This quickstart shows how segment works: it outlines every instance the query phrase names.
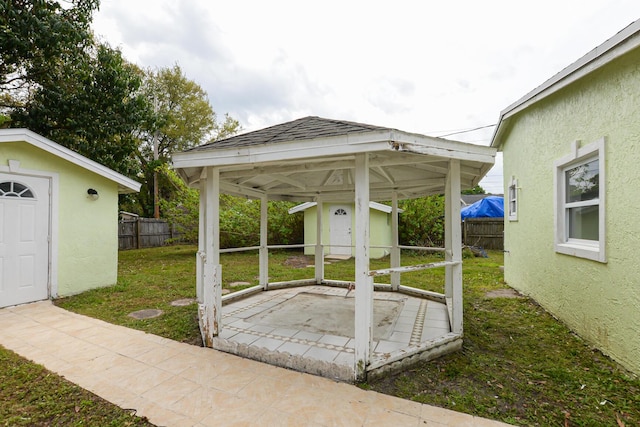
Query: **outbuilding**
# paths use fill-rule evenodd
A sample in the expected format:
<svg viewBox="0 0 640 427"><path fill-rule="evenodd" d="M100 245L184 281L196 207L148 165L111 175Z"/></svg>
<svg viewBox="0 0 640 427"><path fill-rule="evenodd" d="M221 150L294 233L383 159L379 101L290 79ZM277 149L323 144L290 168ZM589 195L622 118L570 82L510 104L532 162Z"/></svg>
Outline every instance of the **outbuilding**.
<svg viewBox="0 0 640 427"><path fill-rule="evenodd" d="M4 307L78 293L93 288L115 284L117 279L118 235L118 194L139 192L140 184L48 139L26 129L1 129L0 137L0 307Z"/></svg>
<svg viewBox="0 0 640 427"><path fill-rule="evenodd" d="M329 203L323 204L323 223L328 225L323 231L322 241L327 242L324 246L324 256L335 257L350 257L355 256L355 237L352 231L355 230L354 203ZM370 258L379 258L389 255L393 237L391 214L393 210L391 206L376 202L370 202ZM294 214L298 212L304 212L304 255L314 255L317 236L317 202L305 202L290 209L288 214ZM398 213L403 212L399 208Z"/></svg>

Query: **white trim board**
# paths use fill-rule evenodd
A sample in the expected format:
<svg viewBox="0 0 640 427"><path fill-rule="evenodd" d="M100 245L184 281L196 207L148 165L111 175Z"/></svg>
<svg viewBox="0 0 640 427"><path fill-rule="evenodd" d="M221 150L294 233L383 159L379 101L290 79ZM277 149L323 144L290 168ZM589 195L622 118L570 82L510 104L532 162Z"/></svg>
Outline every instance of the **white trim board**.
<svg viewBox="0 0 640 427"><path fill-rule="evenodd" d="M291 214L302 211L308 209L317 205L317 202L306 202L295 206L288 210L288 213ZM371 201L368 206L372 209L380 211L388 214L392 212L392 207L377 202ZM402 209L398 209L398 213L402 213L403 211ZM332 204L329 202L324 202L327 204ZM344 202L340 202L340 204L344 204Z"/></svg>
<svg viewBox="0 0 640 427"><path fill-rule="evenodd" d="M65 160L97 174L118 184L118 190L121 194L137 192L140 191L141 184L113 170L83 156L46 138L38 134L27 129L0 129L0 143L21 142L25 142Z"/></svg>

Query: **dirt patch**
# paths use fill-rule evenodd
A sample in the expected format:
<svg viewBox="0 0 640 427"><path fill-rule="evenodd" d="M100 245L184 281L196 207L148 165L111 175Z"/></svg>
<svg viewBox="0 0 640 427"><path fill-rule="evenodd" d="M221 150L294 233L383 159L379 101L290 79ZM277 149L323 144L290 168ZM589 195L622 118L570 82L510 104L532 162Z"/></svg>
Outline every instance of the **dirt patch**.
<svg viewBox="0 0 640 427"><path fill-rule="evenodd" d="M231 282L228 286L232 288L247 286L251 285L251 283L250 282L242 281L236 281L235 282Z"/></svg>
<svg viewBox="0 0 640 427"><path fill-rule="evenodd" d="M182 298L184 299L179 299L171 302L171 305L176 307L187 306L192 304L196 301L192 298Z"/></svg>
<svg viewBox="0 0 640 427"><path fill-rule="evenodd" d="M157 317L162 316L163 312L162 310L154 309L143 309L145 310L141 310L130 313L129 316L134 318L137 319L148 319Z"/></svg>
<svg viewBox="0 0 640 427"><path fill-rule="evenodd" d="M286 266L294 268L305 268L309 265L314 263L313 257L301 255L303 256L291 256L285 260L283 264Z"/></svg>
<svg viewBox="0 0 640 427"><path fill-rule="evenodd" d="M486 293L485 296L492 299L495 298L524 298L524 296L512 289L496 289L498 290L493 290Z"/></svg>

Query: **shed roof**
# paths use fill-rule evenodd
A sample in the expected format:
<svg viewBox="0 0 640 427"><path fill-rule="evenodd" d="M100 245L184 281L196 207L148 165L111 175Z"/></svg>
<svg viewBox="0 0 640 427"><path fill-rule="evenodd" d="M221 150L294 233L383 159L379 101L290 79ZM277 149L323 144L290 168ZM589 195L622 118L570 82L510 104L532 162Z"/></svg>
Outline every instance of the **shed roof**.
<svg viewBox="0 0 640 427"><path fill-rule="evenodd" d="M405 199L444 192L444 185L449 159L459 159L461 163L461 188L470 188L476 185L494 163L495 149L487 147L405 132L390 128L311 116L196 147L173 155L174 166L189 185L198 186L204 167L219 167L221 191L239 196L260 197L266 194L268 198L303 202L315 200L321 194L324 199L334 201L353 200L354 188L354 161L356 154L369 153L370 187L370 198L377 201L390 200L394 192Z"/></svg>
<svg viewBox="0 0 640 427"><path fill-rule="evenodd" d="M498 123L495 129L491 144L492 147L500 148L504 141L503 137L510 124L510 118L523 110L574 82L595 71L619 57L640 46L640 20L636 20L600 45L596 47L579 59L503 110L501 111Z"/></svg>
<svg viewBox="0 0 640 427"><path fill-rule="evenodd" d="M118 184L118 190L120 194L137 192L140 190L141 184L113 170L83 156L46 138L38 134L27 129L17 128L12 128L8 129L0 129L0 143L19 142L25 142L56 156L97 174Z"/></svg>

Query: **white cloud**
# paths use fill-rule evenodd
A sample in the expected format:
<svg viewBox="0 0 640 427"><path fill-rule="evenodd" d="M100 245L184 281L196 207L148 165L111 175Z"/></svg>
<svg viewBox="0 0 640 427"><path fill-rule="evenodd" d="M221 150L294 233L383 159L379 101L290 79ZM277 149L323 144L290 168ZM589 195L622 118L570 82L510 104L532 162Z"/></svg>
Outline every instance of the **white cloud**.
<svg viewBox="0 0 640 427"><path fill-rule="evenodd" d="M640 16L640 3L635 0L542 0L526 3L503 0L441 2L334 0L312 3L289 0L223 2L216 0L104 0L94 19L94 30L111 44L122 48L125 57L143 67L167 67L178 63L189 78L199 83L208 93L214 110L221 115L227 112L239 119L246 131L309 115L352 120L427 134L439 131L466 129L494 123L501 110ZM491 129L450 137L469 142L488 144L491 134ZM493 171L483 182L500 181L499 174Z"/></svg>

